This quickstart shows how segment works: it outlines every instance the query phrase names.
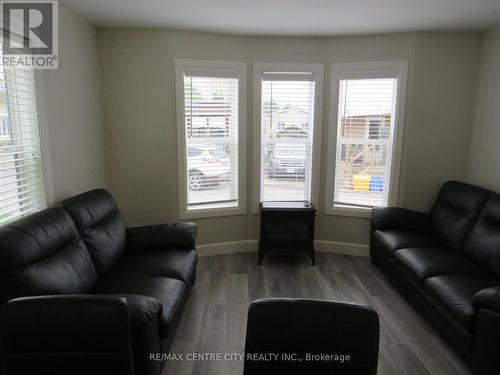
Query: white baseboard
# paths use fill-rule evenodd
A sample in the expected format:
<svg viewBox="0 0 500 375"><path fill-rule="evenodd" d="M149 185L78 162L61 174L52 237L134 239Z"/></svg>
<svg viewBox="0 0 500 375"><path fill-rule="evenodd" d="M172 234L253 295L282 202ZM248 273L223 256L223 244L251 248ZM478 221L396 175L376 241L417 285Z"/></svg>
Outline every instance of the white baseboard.
<svg viewBox="0 0 500 375"><path fill-rule="evenodd" d="M369 257L369 246L364 244L350 243L334 241L315 240L315 247L316 251L321 252L334 253L350 255Z"/></svg>
<svg viewBox="0 0 500 375"><path fill-rule="evenodd" d="M228 254L235 253L252 252L256 252L258 247L258 240L244 240L240 241L234 241L228 242L207 244L197 245L197 249L199 256L210 256Z"/></svg>
<svg viewBox="0 0 500 375"><path fill-rule="evenodd" d="M211 256L235 253L252 252L256 252L258 247L258 240L243 240L241 241L236 241L198 245L197 248L199 256ZM369 253L369 249L368 245L361 244L332 241L315 240L315 246L317 252L322 252L343 254L368 257Z"/></svg>

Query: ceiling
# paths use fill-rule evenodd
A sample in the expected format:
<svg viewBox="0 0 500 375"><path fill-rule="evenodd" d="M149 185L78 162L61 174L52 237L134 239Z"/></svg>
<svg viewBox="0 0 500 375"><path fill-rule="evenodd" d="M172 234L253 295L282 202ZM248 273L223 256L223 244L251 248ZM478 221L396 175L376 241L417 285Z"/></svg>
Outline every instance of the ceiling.
<svg viewBox="0 0 500 375"><path fill-rule="evenodd" d="M347 35L415 31L461 31L468 30L479 31L486 30L500 23L500 0L61 0L61 2L85 17L98 26L107 27L167 28L249 35L285 35L294 36Z"/></svg>

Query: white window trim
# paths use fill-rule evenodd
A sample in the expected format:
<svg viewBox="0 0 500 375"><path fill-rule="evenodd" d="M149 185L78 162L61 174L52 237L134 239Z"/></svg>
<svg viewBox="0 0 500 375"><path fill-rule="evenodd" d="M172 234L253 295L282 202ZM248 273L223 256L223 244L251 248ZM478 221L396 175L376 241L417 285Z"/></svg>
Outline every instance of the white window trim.
<svg viewBox="0 0 500 375"><path fill-rule="evenodd" d="M306 72L315 74L315 106L313 131L313 145L311 173L311 201L317 208L319 201L320 165L321 151L322 116L324 68L323 64L271 63L254 63L253 68L253 121L254 125L252 130L253 144L253 175L252 198L252 213L259 214L260 192L261 144L261 87L263 73L268 72L293 72L302 73Z"/></svg>
<svg viewBox="0 0 500 375"><path fill-rule="evenodd" d="M41 207L38 211L55 204L54 184L52 170L52 165L50 155L49 138L49 134L45 96L45 90L43 70L32 69L34 100L35 104L34 113L37 130L40 155L40 163L41 187L43 196L43 200ZM10 221L3 223L2 226L6 226L24 217L32 214L37 211L33 211L25 215L20 216ZM16 34L18 38L20 36Z"/></svg>
<svg viewBox="0 0 500 375"><path fill-rule="evenodd" d="M398 76L397 97L394 122L395 126L393 153L391 161L391 182L389 188L389 195L388 206L395 206L398 201L398 191L401 166L406 98L408 67L408 61L385 61L381 62L351 63L331 64L331 85L329 126L327 168L327 174L325 182L325 214L332 215L358 217L369 217L371 213L371 208L347 205L334 205L334 196L337 138L339 109L338 107L339 93L340 78L365 78Z"/></svg>
<svg viewBox="0 0 500 375"><path fill-rule="evenodd" d="M47 110L45 96L45 83L43 70L33 69L34 92L35 98L35 108L36 122L37 122L41 162L41 169L42 185L44 197L43 207L46 208L55 204L55 193L51 157L49 137L49 127L47 117ZM22 39L22 37L15 33L17 37ZM15 15L13 16L19 20L19 18Z"/></svg>
<svg viewBox="0 0 500 375"><path fill-rule="evenodd" d="M42 162L42 172L46 206L50 206L55 204L54 182L53 180L52 165L50 155L49 128L47 118L45 95L45 88L43 71L39 70L34 70L35 95L36 101L36 109L38 124L39 141L40 145Z"/></svg>
<svg viewBox="0 0 500 375"><path fill-rule="evenodd" d="M46 113L46 107L43 73L39 70L33 70L33 86L35 107L34 110L34 119L37 129L38 139L40 154L40 169L41 188L43 199L41 206L38 210L31 211L24 215L19 216L2 224L1 226L7 226L12 223L36 212L44 209L51 205L55 204L53 179L51 163L49 146L48 123Z"/></svg>
<svg viewBox="0 0 500 375"><path fill-rule="evenodd" d="M247 210L246 172L247 136L246 126L247 110L247 70L246 63L222 61L189 59L175 59L176 104L177 124L178 177L179 199L179 215L180 219L189 219L222 216L241 215L246 214ZM238 121L238 206L232 207L215 207L187 210L187 186L186 163L186 151L184 113L184 72L187 70L192 71L199 71L204 74L226 74L237 75L239 79L238 108L239 108Z"/></svg>

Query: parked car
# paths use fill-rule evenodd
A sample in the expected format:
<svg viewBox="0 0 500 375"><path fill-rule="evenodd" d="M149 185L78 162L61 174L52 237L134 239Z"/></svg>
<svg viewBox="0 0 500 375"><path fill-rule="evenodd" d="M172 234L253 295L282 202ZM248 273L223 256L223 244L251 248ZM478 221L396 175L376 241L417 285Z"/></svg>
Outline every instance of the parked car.
<svg viewBox="0 0 500 375"><path fill-rule="evenodd" d="M268 169L268 176L271 178L290 178L290 177L303 179L305 175L306 147L306 143L287 143L283 142L281 143L276 143L273 149Z"/></svg>
<svg viewBox="0 0 500 375"><path fill-rule="evenodd" d="M220 184L222 182L229 180L230 172L230 163L229 156L221 146L213 145L197 145L188 147L188 169L189 173L188 178L188 185L190 190L197 191L207 187Z"/></svg>

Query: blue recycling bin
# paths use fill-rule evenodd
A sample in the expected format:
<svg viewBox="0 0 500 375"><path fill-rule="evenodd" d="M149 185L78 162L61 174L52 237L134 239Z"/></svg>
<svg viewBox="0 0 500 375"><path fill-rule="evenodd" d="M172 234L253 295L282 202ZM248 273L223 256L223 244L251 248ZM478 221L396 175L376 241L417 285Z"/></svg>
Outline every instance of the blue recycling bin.
<svg viewBox="0 0 500 375"><path fill-rule="evenodd" d="M382 177L378 176L372 176L370 182L370 189L369 187L370 192L383 192L384 185L384 181Z"/></svg>

